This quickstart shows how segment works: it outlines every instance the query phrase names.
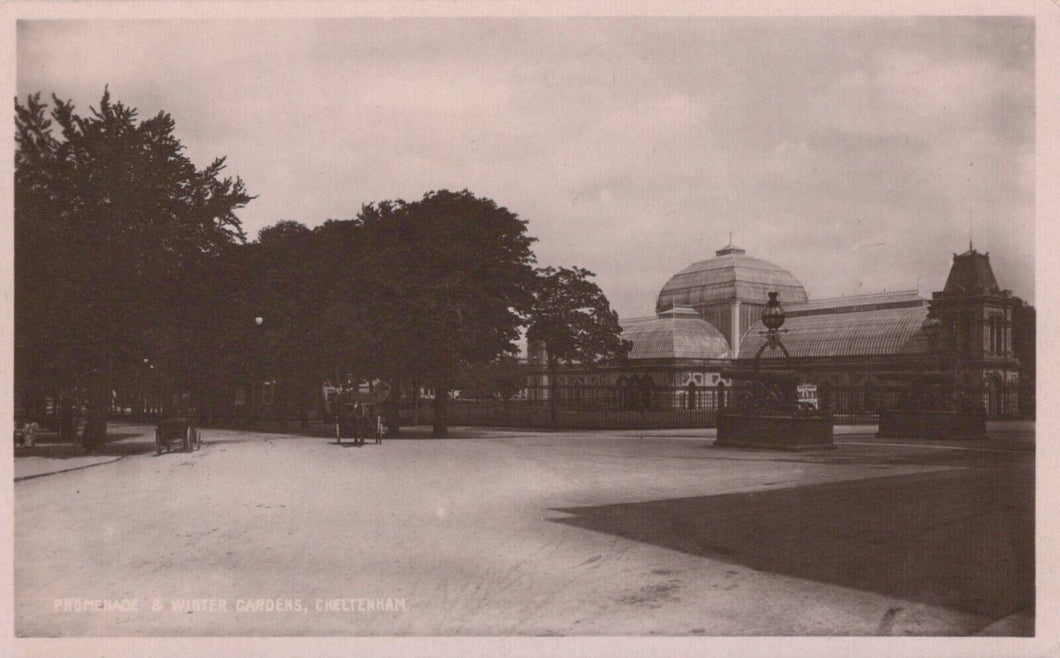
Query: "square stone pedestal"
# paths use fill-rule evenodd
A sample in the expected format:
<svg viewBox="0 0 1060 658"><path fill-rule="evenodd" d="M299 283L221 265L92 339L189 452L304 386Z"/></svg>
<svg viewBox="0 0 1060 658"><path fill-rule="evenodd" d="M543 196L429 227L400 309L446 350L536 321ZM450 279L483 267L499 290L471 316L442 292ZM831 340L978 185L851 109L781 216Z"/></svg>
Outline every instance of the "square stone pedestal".
<svg viewBox="0 0 1060 658"><path fill-rule="evenodd" d="M770 414L752 415L735 414L723 412L718 415L717 439L713 446L790 451L800 451L834 449L833 434L833 424L831 416L819 415Z"/></svg>

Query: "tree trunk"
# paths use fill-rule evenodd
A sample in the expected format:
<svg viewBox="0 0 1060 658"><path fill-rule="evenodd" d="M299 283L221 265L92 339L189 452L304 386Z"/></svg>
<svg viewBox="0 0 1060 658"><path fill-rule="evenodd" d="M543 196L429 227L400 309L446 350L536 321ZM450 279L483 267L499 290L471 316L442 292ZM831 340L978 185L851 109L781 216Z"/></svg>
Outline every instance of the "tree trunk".
<svg viewBox="0 0 1060 658"><path fill-rule="evenodd" d="M287 431L288 399L288 394L289 384L285 380L277 383L274 389L274 406L276 415L279 422L279 429L281 433Z"/></svg>
<svg viewBox="0 0 1060 658"><path fill-rule="evenodd" d="M412 384L413 390L413 416L412 425L415 426L419 425L420 417L420 405L419 386L419 382L413 380Z"/></svg>
<svg viewBox="0 0 1060 658"><path fill-rule="evenodd" d="M109 404L109 393L107 389L106 381L94 381L89 388L89 398L87 406L86 421L82 434L82 444L86 451L95 452L102 450L106 442L107 425Z"/></svg>
<svg viewBox="0 0 1060 658"><path fill-rule="evenodd" d="M303 381L299 387L299 413L300 427L304 430L309 427L308 410L310 397L309 388Z"/></svg>
<svg viewBox="0 0 1060 658"><path fill-rule="evenodd" d="M551 425L553 430L559 430L557 402L557 384L556 380L557 366L553 360L549 358L549 397Z"/></svg>
<svg viewBox="0 0 1060 658"><path fill-rule="evenodd" d="M433 409L433 427L432 436L438 438L444 437L448 436L447 417L448 388L440 385L435 385Z"/></svg>
<svg viewBox="0 0 1060 658"><path fill-rule="evenodd" d="M46 421L46 412L47 404L44 394L39 391L35 390L26 398L25 409L27 420L38 423L43 426Z"/></svg>
<svg viewBox="0 0 1060 658"><path fill-rule="evenodd" d="M385 409L384 419L387 429L387 436L397 436L399 431L400 421L400 386L396 383L391 386L389 397Z"/></svg>
<svg viewBox="0 0 1060 658"><path fill-rule="evenodd" d="M74 417L71 400L69 394L64 393L60 395L60 418L59 429L60 439L64 442L73 442L75 438L75 426Z"/></svg>

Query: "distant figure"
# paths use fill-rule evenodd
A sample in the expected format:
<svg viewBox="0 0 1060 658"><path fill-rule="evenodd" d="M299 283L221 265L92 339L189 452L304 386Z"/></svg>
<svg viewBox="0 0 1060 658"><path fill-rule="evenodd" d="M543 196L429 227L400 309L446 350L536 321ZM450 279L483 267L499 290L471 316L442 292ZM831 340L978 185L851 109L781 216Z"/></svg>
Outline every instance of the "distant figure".
<svg viewBox="0 0 1060 658"><path fill-rule="evenodd" d="M22 423L16 422L15 433L16 445L26 447L34 447L36 434L39 428L38 424L34 422L26 422Z"/></svg>
<svg viewBox="0 0 1060 658"><path fill-rule="evenodd" d="M359 402L355 402L354 407L354 413L355 443L363 445L368 434L368 424L367 411L366 407Z"/></svg>

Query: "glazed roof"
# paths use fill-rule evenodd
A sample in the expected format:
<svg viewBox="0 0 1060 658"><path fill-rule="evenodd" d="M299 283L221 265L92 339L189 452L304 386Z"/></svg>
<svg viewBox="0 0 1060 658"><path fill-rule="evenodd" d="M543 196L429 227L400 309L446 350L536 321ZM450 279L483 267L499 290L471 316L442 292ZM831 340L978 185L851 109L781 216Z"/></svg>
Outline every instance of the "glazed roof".
<svg viewBox="0 0 1060 658"><path fill-rule="evenodd" d="M802 304L793 304L784 306L785 313L788 318L804 315L828 313L841 313L874 310L905 306L916 306L928 304L928 300L920 297L918 291L914 289L900 291L880 292L857 295L812 300Z"/></svg>
<svg viewBox="0 0 1060 658"><path fill-rule="evenodd" d="M702 319L693 309L678 307L661 313L655 318L635 318L621 321L623 328L622 339L632 341L633 346L628 356L631 360L642 359L717 359L730 358L730 349L727 340L714 326Z"/></svg>
<svg viewBox="0 0 1060 658"><path fill-rule="evenodd" d="M781 340L792 358L811 357L842 357L929 353L929 346L920 329L928 311L927 304L840 313L825 313L788 317L782 328L789 330L781 335ZM739 358L752 359L765 341L763 324L759 321L747 332L741 344ZM783 358L782 351L766 349L761 358Z"/></svg>
<svg viewBox="0 0 1060 658"><path fill-rule="evenodd" d="M764 304L768 299L767 292L778 291L781 304L807 302L807 295L804 288L790 272L770 262L748 256L744 250L730 244L716 252L716 257L690 265L671 277L659 293L656 309L662 310L677 306L700 306L710 303L737 300Z"/></svg>

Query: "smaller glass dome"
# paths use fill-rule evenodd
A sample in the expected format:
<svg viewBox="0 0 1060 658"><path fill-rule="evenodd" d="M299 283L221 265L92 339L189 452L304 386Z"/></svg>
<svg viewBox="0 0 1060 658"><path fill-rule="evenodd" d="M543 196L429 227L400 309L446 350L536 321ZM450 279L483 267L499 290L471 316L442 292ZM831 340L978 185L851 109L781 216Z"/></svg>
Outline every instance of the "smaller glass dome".
<svg viewBox="0 0 1060 658"><path fill-rule="evenodd" d="M695 310L687 307L674 307L652 318L623 322L622 339L633 343L628 359L725 359L730 357L730 346L720 331L699 316Z"/></svg>

